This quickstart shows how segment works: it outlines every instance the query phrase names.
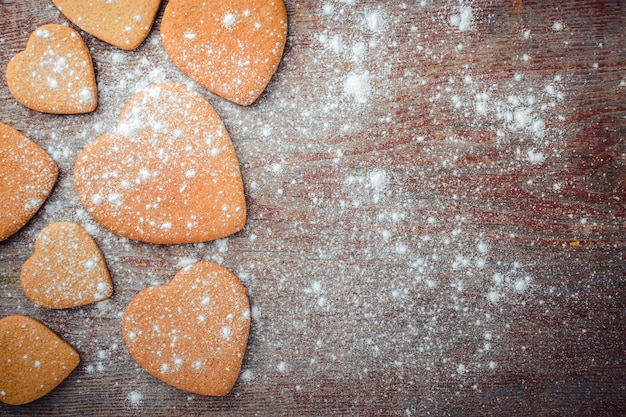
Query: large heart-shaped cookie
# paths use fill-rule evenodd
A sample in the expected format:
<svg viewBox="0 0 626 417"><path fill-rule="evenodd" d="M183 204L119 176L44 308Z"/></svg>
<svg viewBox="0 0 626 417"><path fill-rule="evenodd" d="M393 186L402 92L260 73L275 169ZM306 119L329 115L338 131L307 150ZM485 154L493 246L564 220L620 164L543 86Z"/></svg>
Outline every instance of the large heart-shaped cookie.
<svg viewBox="0 0 626 417"><path fill-rule="evenodd" d="M0 122L0 241L4 240L22 228L38 210L49 195L56 181L58 174L57 166L47 153L36 144L14 129Z"/></svg>
<svg viewBox="0 0 626 417"><path fill-rule="evenodd" d="M41 112L59 114L75 114L92 112L97 106L97 88L91 55L80 35L74 30L66 26L55 24L49 24L40 27L32 33L27 43L26 49L12 58L6 69L7 82L9 89L18 102L31 109Z"/></svg>
<svg viewBox="0 0 626 417"><path fill-rule="evenodd" d="M79 355L72 347L60 338L44 325L36 320L29 317L18 315L13 315L0 320L0 401L13 405L19 405L31 402L45 395L56 387L75 369L79 362Z"/></svg>
<svg viewBox="0 0 626 417"><path fill-rule="evenodd" d="M40 232L35 242L35 252L23 265L20 276L22 286L28 298L36 304L48 308L72 308L104 300L112 294L113 288L110 276L103 256L96 243L82 227L75 223L67 222L57 222L49 225Z"/></svg>
<svg viewBox="0 0 626 417"><path fill-rule="evenodd" d="M170 0L166 7L161 25L161 34L164 48L175 64L186 74L203 86L218 95L241 105L248 105L254 102L265 89L281 60L286 40L288 26L286 10L282 0L235 0L202 2L194 0Z"/></svg>
<svg viewBox="0 0 626 417"><path fill-rule="evenodd" d="M146 38L150 31L160 4L161 0L54 0L52 1L67 18L82 29L94 36L106 42L123 49L130 50L135 49Z"/></svg>
<svg viewBox="0 0 626 417"><path fill-rule="evenodd" d="M175 387L202 395L219 396L227 394L235 383L244 357L250 326L250 310L246 289L229 270L213 262L199 262L178 272L170 284L148 288L142 291L133 298L125 312L123 323L124 340L131 354L138 363L152 375Z"/></svg>
<svg viewBox="0 0 626 417"><path fill-rule="evenodd" d="M90 143L77 158L74 173L75 188L81 201L89 213L104 227L117 234L128 238L151 243L167 244L201 242L220 238L241 230L245 224L246 206L241 175L236 154L224 125L212 106L199 94L185 85L165 83L151 86L133 96L122 111L116 132L103 135Z"/></svg>

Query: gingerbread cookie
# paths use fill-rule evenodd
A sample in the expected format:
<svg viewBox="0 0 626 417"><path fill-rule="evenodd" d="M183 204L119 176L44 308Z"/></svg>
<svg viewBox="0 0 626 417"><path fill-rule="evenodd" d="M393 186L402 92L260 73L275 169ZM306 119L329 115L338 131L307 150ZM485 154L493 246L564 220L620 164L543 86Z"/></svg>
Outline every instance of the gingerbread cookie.
<svg viewBox="0 0 626 417"><path fill-rule="evenodd" d="M0 122L0 241L4 240L22 228L34 215L52 191L58 175L57 166L47 153L36 144L14 129Z"/></svg>
<svg viewBox="0 0 626 417"><path fill-rule="evenodd" d="M224 98L242 105L248 105L254 102L265 89L281 60L286 40L288 25L286 10L282 0L237 0L202 2L191 0L170 0L166 7L161 25L161 33L164 48L172 60L182 71L207 89Z"/></svg>
<svg viewBox="0 0 626 417"><path fill-rule="evenodd" d="M201 395L218 396L226 395L230 391L237 379L246 348L250 324L250 309L246 289L229 270L213 262L199 262L179 271L168 285L157 286L145 289L134 297L125 312L123 323L124 340L131 354L138 363L152 375L175 387Z"/></svg>
<svg viewBox="0 0 626 417"><path fill-rule="evenodd" d="M47 394L60 384L76 367L79 363L79 355L73 348L40 322L29 317L18 315L13 315L0 320L0 401L13 405L22 405L33 401Z"/></svg>
<svg viewBox="0 0 626 417"><path fill-rule="evenodd" d="M106 42L122 49L129 50L137 48L149 34L159 7L161 0L52 0L58 9L73 23L92 35Z"/></svg>
<svg viewBox="0 0 626 417"><path fill-rule="evenodd" d="M34 254L23 265L20 276L22 286L27 297L34 303L47 308L72 308L100 301L110 297L113 291L112 282L103 256L96 243L82 227L77 224L69 222L57 222L49 225L40 232L36 240Z"/></svg>
<svg viewBox="0 0 626 417"><path fill-rule="evenodd" d="M25 50L13 57L7 66L6 73L9 90L18 102L31 109L44 113L67 114L89 113L97 107L97 86L91 56L81 36L74 30L66 26L55 24L49 24L40 27L31 34Z"/></svg>
<svg viewBox="0 0 626 417"><path fill-rule="evenodd" d="M244 227L246 216L246 206L241 175L236 154L224 125L212 106L199 94L185 85L165 83L152 86L134 95L122 110L116 132L103 135L90 143L78 157L74 171L74 182L77 193L86 210L104 227L121 236L145 242L163 244L189 243L213 240L235 233Z"/></svg>

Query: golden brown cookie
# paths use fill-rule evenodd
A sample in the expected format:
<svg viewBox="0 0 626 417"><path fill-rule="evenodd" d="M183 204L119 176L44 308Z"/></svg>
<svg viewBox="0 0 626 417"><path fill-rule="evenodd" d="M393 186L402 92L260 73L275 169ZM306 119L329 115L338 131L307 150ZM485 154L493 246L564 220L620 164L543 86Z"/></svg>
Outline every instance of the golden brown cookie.
<svg viewBox="0 0 626 417"><path fill-rule="evenodd" d="M36 304L48 308L72 308L100 301L110 297L113 291L112 282L103 256L96 243L84 229L77 224L69 222L57 222L49 225L40 232L36 240L34 254L23 265L20 276L22 286L27 297Z"/></svg>
<svg viewBox="0 0 626 417"><path fill-rule="evenodd" d="M31 402L47 394L60 384L76 367L79 363L79 355L73 348L40 322L29 317L18 315L13 315L0 320L0 401L13 405L19 405Z"/></svg>
<svg viewBox="0 0 626 417"><path fill-rule="evenodd" d="M9 89L18 102L31 109L41 112L59 114L75 114L92 112L97 106L97 88L91 55L80 35L74 30L66 26L55 24L49 24L40 27L32 33L27 43L26 49L12 58L6 69L7 82Z"/></svg>
<svg viewBox="0 0 626 417"><path fill-rule="evenodd" d="M241 175L236 154L228 134L220 118L210 104L199 94L185 85L165 83L152 86L134 95L122 110L116 132L103 135L87 145L78 158L74 170L74 182L77 193L86 210L104 227L121 236L150 243L167 244L201 242L220 238L239 231L245 226L246 206Z"/></svg>
<svg viewBox="0 0 626 417"><path fill-rule="evenodd" d="M245 352L250 326L250 309L246 289L229 270L213 262L200 262L183 269L176 274L170 284L145 289L134 297L126 310L123 321L123 333L125 342L131 354L138 363L152 375L175 387L201 395L219 396L226 395L236 382Z"/></svg>
<svg viewBox="0 0 626 417"><path fill-rule="evenodd" d="M0 123L0 241L4 240L22 228L34 215L52 191L58 175L58 170L56 164L44 150L19 132L5 124Z"/></svg>
<svg viewBox="0 0 626 417"><path fill-rule="evenodd" d="M58 9L73 23L92 35L110 44L126 50L132 50L139 46L148 35L155 19L161 0L52 0Z"/></svg>
<svg viewBox="0 0 626 417"><path fill-rule="evenodd" d="M164 48L172 60L182 71L201 85L219 96L242 105L248 105L254 102L265 89L281 60L286 40L288 25L286 10L282 0L235 0L202 2L194 0L170 0L166 7L160 29Z"/></svg>

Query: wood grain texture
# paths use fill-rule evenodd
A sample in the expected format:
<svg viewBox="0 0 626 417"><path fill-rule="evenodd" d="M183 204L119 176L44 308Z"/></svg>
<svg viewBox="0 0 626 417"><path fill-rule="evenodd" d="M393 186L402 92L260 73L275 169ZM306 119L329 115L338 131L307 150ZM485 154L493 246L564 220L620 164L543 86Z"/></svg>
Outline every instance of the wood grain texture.
<svg viewBox="0 0 626 417"><path fill-rule="evenodd" d="M621 1L395 1L286 1L290 29L283 61L264 94L249 108L239 107L197 87L222 116L240 159L249 210L245 230L219 242L173 246L149 245L116 237L98 226L81 208L72 184L73 162L87 142L115 127L119 111L136 89L161 81L188 82L163 51L158 34L164 3L149 38L134 52L121 51L81 32L93 56L100 95L98 110L88 115L60 116L40 114L20 106L9 94L5 77L0 77L0 120L23 132L51 154L61 169L59 181L49 201L24 229L0 244L0 315L26 314L40 320L69 342L81 354L81 364L59 388L40 400L19 408L0 404L0 414L9 416L142 415L251 415L419 415L614 416L626 414L626 40L626 5ZM240 378L228 397L203 398L171 388L139 369L126 350L121 335L121 317L131 298L146 286L169 282L177 270L194 260L215 260L233 271L248 289L253 310L250 339ZM20 288L19 273L39 231L53 221L77 221L93 235L104 253L115 285L115 295L105 304L55 312L31 305ZM0 1L0 69L25 46L28 35L41 23L67 22L49 1Z"/></svg>

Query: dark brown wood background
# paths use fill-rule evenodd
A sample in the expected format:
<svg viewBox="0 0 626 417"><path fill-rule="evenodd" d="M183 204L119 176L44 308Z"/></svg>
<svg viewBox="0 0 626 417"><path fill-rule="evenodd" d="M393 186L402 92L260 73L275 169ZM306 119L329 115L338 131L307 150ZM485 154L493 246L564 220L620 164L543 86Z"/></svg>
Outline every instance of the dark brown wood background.
<svg viewBox="0 0 626 417"><path fill-rule="evenodd" d="M113 129L122 106L135 90L160 81L189 82L164 53L157 34L164 3L149 38L134 52L121 51L82 32L96 66L100 103L95 113L77 116L43 115L24 108L11 97L4 76L0 77L0 120L23 132L49 152L60 167L59 181L50 199L24 229L0 244L0 316L25 313L42 321L79 350L82 364L54 392L32 404L16 407L0 404L1 416L242 415L471 415L626 416L626 5L625 1L286 0L291 27L283 61L265 93L251 108L239 107L198 88L222 116L240 158L249 209L246 230L222 241L166 247L128 241L103 230L82 210L72 186L73 163L82 148L93 138ZM222 398L199 397L174 389L146 374L129 356L121 336L121 315L133 295L149 285L167 283L182 266L197 260L215 260L234 271L249 290L253 311L252 330L241 376L230 395ZM50 222L70 220L85 226L103 250L115 283L115 294L107 303L56 312L36 307L23 294L19 281L20 266L31 255L36 234ZM68 22L48 0L1 0L0 5L0 69L25 46L29 35L39 24Z"/></svg>

